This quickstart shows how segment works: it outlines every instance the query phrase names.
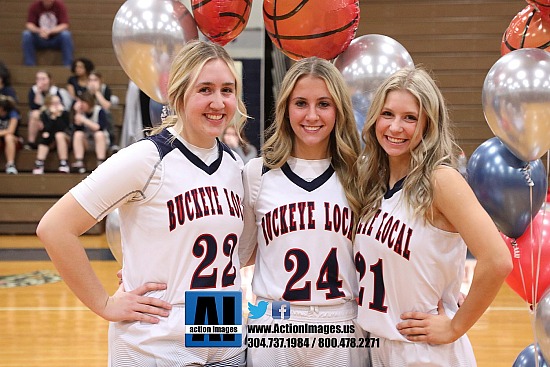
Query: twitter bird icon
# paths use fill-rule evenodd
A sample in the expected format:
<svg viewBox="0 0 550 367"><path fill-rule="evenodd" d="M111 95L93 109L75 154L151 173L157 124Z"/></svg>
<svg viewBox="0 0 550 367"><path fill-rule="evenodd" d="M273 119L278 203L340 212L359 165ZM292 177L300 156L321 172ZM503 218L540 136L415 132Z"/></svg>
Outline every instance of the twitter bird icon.
<svg viewBox="0 0 550 367"><path fill-rule="evenodd" d="M263 316L266 312L268 304L268 302L266 301L260 301L257 306L253 304L249 302L248 301L249 318L252 319L258 319Z"/></svg>

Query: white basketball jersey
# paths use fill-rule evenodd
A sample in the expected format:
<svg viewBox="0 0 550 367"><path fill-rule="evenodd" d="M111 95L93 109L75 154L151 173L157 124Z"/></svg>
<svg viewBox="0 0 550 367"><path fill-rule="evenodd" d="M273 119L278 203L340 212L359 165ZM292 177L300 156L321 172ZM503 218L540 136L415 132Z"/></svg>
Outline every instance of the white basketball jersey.
<svg viewBox="0 0 550 367"><path fill-rule="evenodd" d="M357 281L353 265L352 226L355 219L348 205L343 189L333 168L329 166L323 174L308 182L293 172L286 162L280 169L268 170L264 172L254 208L258 233L258 247L252 286L253 292L259 297L274 300L286 300L302 305L329 305L340 304L356 297ZM307 161L301 160L301 164L307 164Z"/></svg>
<svg viewBox="0 0 550 367"><path fill-rule="evenodd" d="M407 341L396 329L397 323L401 322L400 316L403 312L416 311L437 314L438 301L442 300L447 314L452 318L458 308L457 303L465 268L466 246L459 234L444 231L424 222L422 217L410 214L402 196L402 191L399 183L394 190L390 191L382 201L381 208L369 222L359 224L355 241L355 262L359 277L359 295L358 322L362 328L377 336L393 340Z"/></svg>
<svg viewBox="0 0 550 367"><path fill-rule="evenodd" d="M123 255L123 278L126 291L130 291L148 282L167 283L167 290L158 292L153 296L174 304L184 304L186 290L240 290L239 261L236 248L243 228L242 200L243 196L242 163L223 143L217 142L218 156L211 164L207 165L165 129L161 134L149 137L133 144L114 155L71 191L77 200L98 221L119 206L120 226Z"/></svg>

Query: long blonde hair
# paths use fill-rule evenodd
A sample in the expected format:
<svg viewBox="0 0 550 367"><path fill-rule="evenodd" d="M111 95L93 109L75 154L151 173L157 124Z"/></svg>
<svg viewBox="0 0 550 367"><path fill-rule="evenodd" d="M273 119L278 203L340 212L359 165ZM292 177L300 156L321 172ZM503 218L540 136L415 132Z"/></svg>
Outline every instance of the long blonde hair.
<svg viewBox="0 0 550 367"><path fill-rule="evenodd" d="M296 62L287 72L282 82L276 103L274 121L267 131L268 138L262 149L265 165L270 168L280 168L289 158L293 150L295 135L291 127L288 112L288 105L290 96L300 78L307 76L317 77L324 81L336 107L336 122L333 130L330 135L329 146L329 151L332 158L331 163L345 191L347 200L354 213L358 214L361 207L356 182L357 176L356 165L360 144L352 107L351 100L346 84L339 70L332 64L326 60L315 57L309 57Z"/></svg>
<svg viewBox="0 0 550 367"><path fill-rule="evenodd" d="M454 140L447 108L442 94L432 78L425 69L419 67L412 69L408 68L400 70L393 74L377 89L367 115L362 135L365 145L358 163L359 177L359 186L364 206L360 215L365 219L370 219L380 206L384 195L388 191L389 173L389 162L388 157L376 138L376 123L384 106L388 93L397 90L407 90L418 100L420 114L419 119L425 117L426 121L425 131L416 131L415 135L422 134L421 142L411 150L411 159L409 165L409 172L403 184L403 192L405 200L415 215L420 215L429 220L430 210L433 200L432 173L438 166L445 165L456 167L458 147Z"/></svg>
<svg viewBox="0 0 550 367"><path fill-rule="evenodd" d="M150 135L154 135L159 133L167 127L174 127L180 135L185 125L184 111L187 93L195 83L201 70L208 61L219 59L224 61L227 65L235 79L235 92L237 100L237 112L241 115L235 120L234 124L239 132L247 118L247 111L244 103L241 98L242 92L242 86L233 60L222 46L212 43L196 40L188 41L175 57L171 65L168 82L168 93L169 109L172 114L165 118L161 124L151 130Z"/></svg>

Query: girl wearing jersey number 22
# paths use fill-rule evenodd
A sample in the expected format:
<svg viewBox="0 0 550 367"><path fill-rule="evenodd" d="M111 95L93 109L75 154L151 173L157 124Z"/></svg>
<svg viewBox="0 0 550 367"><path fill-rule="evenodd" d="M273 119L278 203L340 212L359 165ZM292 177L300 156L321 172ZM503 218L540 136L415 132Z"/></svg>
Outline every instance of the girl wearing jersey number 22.
<svg viewBox="0 0 550 367"><path fill-rule="evenodd" d="M248 365L254 367L296 367L339 366L360 367L364 365L361 348L350 348L345 343L354 343L362 334L355 322L357 310L356 298L358 286L353 263L352 239L359 202L356 186L356 173L355 166L360 146L350 98L344 80L337 68L328 61L313 57L299 60L286 72L276 103L275 117L262 150L264 155L248 162L242 175L245 188L245 227L239 249L241 261L245 261L256 250L252 289L258 301L267 301L269 305L266 313L258 319L248 318L248 325L282 325L287 332L248 334L250 338L267 340L267 344L259 347L253 343L248 345ZM274 301L290 301L290 318L273 318L272 307ZM301 347L293 348L289 347L296 338L301 338ZM317 325L328 333L315 332ZM282 341L281 345L269 344ZM333 340L338 346L331 345Z"/></svg>
<svg viewBox="0 0 550 367"><path fill-rule="evenodd" d="M370 348L372 366L476 366L473 350L465 334L479 318L491 303L512 266L510 254L492 220L479 203L467 183L456 169L457 147L451 135L448 114L443 97L430 75L424 69L402 69L388 78L376 92L369 110L362 134L365 145L359 167L359 185L365 205L358 225L355 243L355 264L360 278L358 323L374 337L380 339L380 348ZM457 307L464 270L467 247L477 260L470 292L461 306Z"/></svg>
<svg viewBox="0 0 550 367"><path fill-rule="evenodd" d="M168 98L172 115L146 138L131 145L112 156L56 203L42 218L37 231L55 265L70 288L84 304L100 316L110 321L109 332L109 366L136 366L157 367L201 365L216 366L245 366L245 347L207 348L186 348L184 344L185 328L185 292L192 289L240 291L240 266L236 248L243 226L243 212L235 209L225 196L238 201L243 199L244 192L241 173L244 162L217 139L238 111L240 115L238 126L246 119L246 109L240 98L241 86L232 60L222 47L211 43L190 40L176 55L171 67L168 88ZM78 237L116 208L119 212L123 258L122 283L114 295L109 296L92 269ZM199 199L189 205L181 202L194 197Z"/></svg>

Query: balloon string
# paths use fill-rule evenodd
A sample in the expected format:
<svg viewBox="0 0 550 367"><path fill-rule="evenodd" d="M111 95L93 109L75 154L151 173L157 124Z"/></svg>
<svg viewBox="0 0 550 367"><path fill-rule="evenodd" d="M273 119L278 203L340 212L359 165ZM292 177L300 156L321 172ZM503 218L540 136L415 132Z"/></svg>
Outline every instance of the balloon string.
<svg viewBox="0 0 550 367"><path fill-rule="evenodd" d="M537 259L538 257L537 267L533 266L535 264L534 259L533 236L533 229L531 224L529 234L531 241L530 255L531 273L531 303L531 308L534 308L533 311L536 311L536 301L538 281L538 267L540 264L540 250L539 248ZM534 183L531 177L531 166L529 162L526 162L525 166L522 168L520 170L523 175L526 182L529 187L530 205L530 210L529 214L532 220L531 216L533 212L533 203L532 196Z"/></svg>
<svg viewBox="0 0 550 367"><path fill-rule="evenodd" d="M537 281L537 290L538 288L538 283L540 272L540 265L544 240L544 231L545 227L544 224L546 220L546 214L550 207L550 203L546 203L546 196L542 206L540 222L542 224L539 231L537 239L538 239L538 248ZM549 172L550 161L550 151L548 151L546 155L547 155L547 171L545 172ZM546 181L545 194L548 195L548 181ZM531 226L531 232L533 232L533 226ZM532 197L532 191L531 194ZM533 235L533 233L530 234Z"/></svg>
<svg viewBox="0 0 550 367"><path fill-rule="evenodd" d="M535 322L536 322L538 302L538 289L540 269L541 251L542 246L538 243L537 250L537 262L536 267L531 266L532 277L531 278L534 282L532 280L532 302L533 306L532 321L532 327L534 339L535 365L537 367L539 366L538 343L535 330L536 328ZM536 240L533 236L534 232L533 223L532 221L530 227L529 235L531 239L531 264L533 264L533 255L535 242ZM530 216L533 212L533 188L534 187L530 186Z"/></svg>
<svg viewBox="0 0 550 367"><path fill-rule="evenodd" d="M535 367L539 367L539 357L540 357L539 353L539 349L537 341L535 336L534 348L535 360ZM532 318L534 320L536 316ZM533 329L534 331L534 326Z"/></svg>
<svg viewBox="0 0 550 367"><path fill-rule="evenodd" d="M530 228L531 244L536 243L538 248L536 273L535 286L535 296L538 296L538 287L540 272L540 267L542 252L542 246L544 231L544 225L541 226L540 231L537 238L534 237L534 227L531 223ZM546 210L546 201L545 199L542 208L542 213L541 223L544 223L545 219ZM533 190L530 186L530 204L531 214L533 211ZM547 173L548 171L549 162L550 157L547 151ZM545 193L546 195L548 192L548 182L546 182ZM533 299L536 300L536 297Z"/></svg>
<svg viewBox="0 0 550 367"><path fill-rule="evenodd" d="M537 258L536 267L533 266L531 267L532 277L531 279L534 279L534 283L532 283L532 299L535 305L535 310L536 312L536 307L538 295L538 287L540 270L541 253L542 247L539 242L537 249ZM532 220L535 218L531 218L531 223L529 227L530 228L529 235L531 239L531 260L532 260L531 264L534 264L533 259L533 254L534 250L533 245L535 245L536 238L534 236L534 229ZM531 185L530 190L530 213L533 213L533 188Z"/></svg>
<svg viewBox="0 0 550 367"><path fill-rule="evenodd" d="M514 258L517 259L517 262L519 266L520 278L522 282L523 292L526 296L528 295L526 287L525 278L522 267L521 260L520 250L519 249L517 243L515 239L512 239L512 240L511 244L513 248Z"/></svg>
<svg viewBox="0 0 550 367"><path fill-rule="evenodd" d="M544 231L544 225L542 225L540 229L540 233L538 239L538 252L536 280L536 284L535 288L538 293L538 287L540 272L540 264L541 260L542 246ZM540 366L539 362L540 356L538 352L539 348L535 330L535 325L537 314L537 302L535 302L532 320L532 329L534 332L534 346L536 367ZM543 203L541 217L541 223L544 223L546 218L547 204L545 199L545 203ZM546 164L547 168L546 172L550 172L549 170L550 166L550 150L547 153L547 160ZM535 239L533 236L534 230L531 224L530 232L532 243ZM531 186L530 191L530 207L532 213L532 188ZM546 182L545 193L548 194L548 182ZM532 299L535 301L536 297Z"/></svg>

